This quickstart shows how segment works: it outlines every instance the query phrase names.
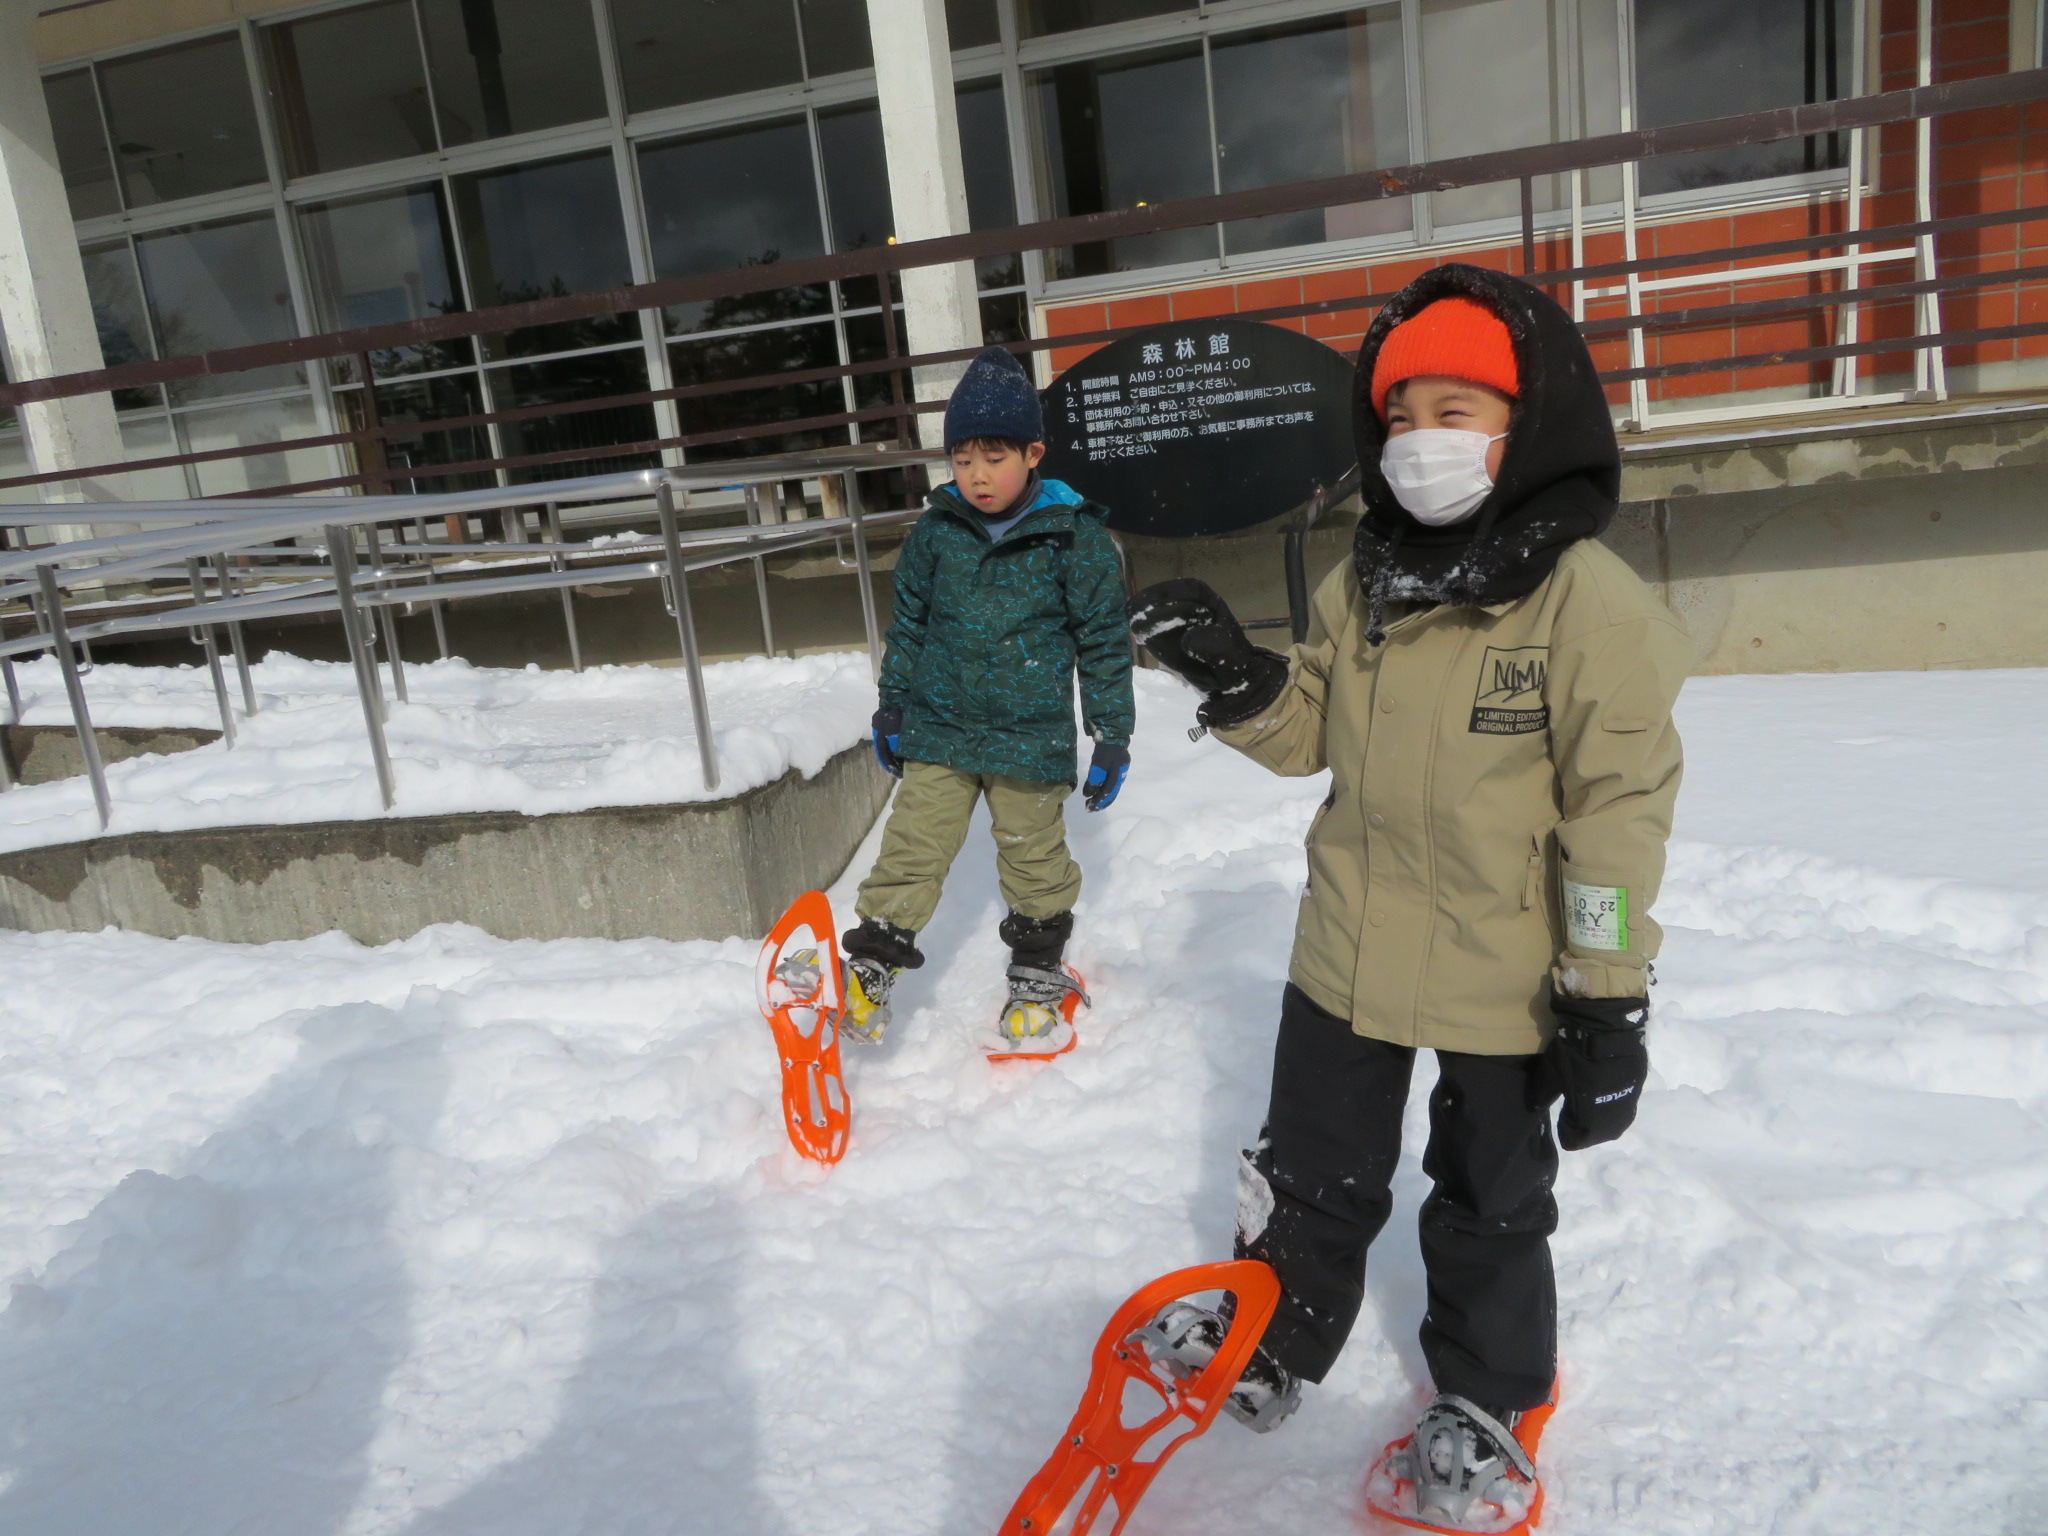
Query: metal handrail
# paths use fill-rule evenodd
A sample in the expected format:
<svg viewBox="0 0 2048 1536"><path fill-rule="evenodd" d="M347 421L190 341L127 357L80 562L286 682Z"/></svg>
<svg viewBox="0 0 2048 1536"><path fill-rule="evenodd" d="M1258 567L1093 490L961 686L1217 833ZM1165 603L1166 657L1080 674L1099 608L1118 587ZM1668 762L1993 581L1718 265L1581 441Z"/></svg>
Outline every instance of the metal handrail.
<svg viewBox="0 0 2048 1536"><path fill-rule="evenodd" d="M429 496L295 498L283 508L163 529L64 542L0 556L0 574L33 571L34 633L0 639L0 663L17 723L20 715L12 658L48 649L58 656L103 830L111 823L112 803L73 649L96 639L188 629L206 650L226 740L234 745L235 722L213 634L226 628L249 715L258 707L240 627L252 621L334 612L343 624L384 807L392 810L397 796L383 731L389 715L375 665L375 618L383 616L383 639L401 702L405 697L391 610L424 602L434 606L440 640L439 604L466 598L561 590L578 671L582 656L569 594L592 581L661 581L666 607L675 616L706 789L717 788L719 774L688 583L691 572L774 554L851 541L872 669L880 673L881 643L866 530L901 525L922 514L919 508L865 513L857 477L886 463L930 463L930 453L843 452L717 468L647 472ZM398 546L419 565L397 566L374 538L378 525L440 514L451 500L471 509L608 500L635 490L651 495L662 529L657 539L598 547L556 543L512 546L548 561L549 570L438 581L432 556L474 552L469 545ZM786 523L757 522L685 531L678 526L677 494L785 479L796 476L839 482L844 514ZM168 574L181 567L191 590L190 601L71 626L64 589ZM236 594L227 560L253 553L283 558L276 541L316 531L326 540L327 562L317 578ZM132 521L135 508L120 502L65 507L65 520L84 524ZM214 503L155 503L158 515L211 516ZM207 598L200 562L213 564L218 597ZM765 578L760 581L764 637L772 643ZM32 597L28 583L0 586L0 597ZM357 553L358 530L370 539L370 549ZM659 556L641 563L630 558L645 550ZM578 556L602 565L570 566Z"/></svg>

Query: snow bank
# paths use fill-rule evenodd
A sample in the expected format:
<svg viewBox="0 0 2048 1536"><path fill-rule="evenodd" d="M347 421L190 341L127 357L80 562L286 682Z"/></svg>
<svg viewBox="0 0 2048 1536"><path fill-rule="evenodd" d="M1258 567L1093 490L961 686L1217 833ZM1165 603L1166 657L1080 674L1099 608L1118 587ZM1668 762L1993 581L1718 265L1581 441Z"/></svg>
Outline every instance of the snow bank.
<svg viewBox="0 0 2048 1536"><path fill-rule="evenodd" d="M609 805L669 803L729 797L772 782L794 767L809 777L838 751L865 738L874 705L869 658L864 652L726 661L703 669L721 781L714 792L705 788L683 669L608 665L583 672L478 668L458 659L405 667L411 703L392 703L387 733L400 817L495 809L541 814ZM262 712L241 722L238 745L135 758L108 767L113 833L383 817L352 668L275 654L252 668ZM219 726L210 679L203 667L140 668L108 664L88 673L88 702L96 725ZM0 851L78 840L101 834L87 779L81 777L0 794ZM71 719L55 661L44 658L19 668L26 724L68 724Z"/></svg>
<svg viewBox="0 0 2048 1536"><path fill-rule="evenodd" d="M1098 998L1073 1056L992 1072L969 1039L1001 997L998 897L984 819L972 833L885 1047L848 1053L856 1141L829 1175L797 1160L779 1131L773 1053L750 1000L750 943L503 943L452 927L372 951L336 938L252 948L121 935L0 935L6 1014L0 1094L0 1266L16 1284L0 1330L0 1529L64 1536L261 1531L265 1536L948 1535L991 1530L1066 1423L1107 1311L1146 1278L1228 1251L1236 1149L1257 1131L1307 826L1325 783L1273 779L1211 741L1188 743L1189 695L1146 673L1131 783L1109 813L1069 819L1089 879L1074 954ZM1903 801L1940 820L1916 775L1957 757L2016 823L2042 758L1972 751L2012 727L2010 675L1943 675L1940 718L1915 713L1926 679L1710 679L1685 704L1694 762L1668 899L1650 1094L1628 1139L1566 1160L1558 1254L1565 1400L1546 1441L1554 1536L1793 1533L1982 1536L2041 1528L2048 1374L2048 875L1971 885L1877 832ZM1222 1423L1162 1475L1131 1535L1349 1532L1366 1459L1416 1405L1422 1282L1413 1233L1425 1068L1410 1113L1411 1143L1353 1347L1295 1420L1268 1438ZM1841 736L1899 735L1892 769L1844 781L1825 755L1788 750L1825 707ZM1950 859L1972 869L2003 857L2004 830L1958 818Z"/></svg>

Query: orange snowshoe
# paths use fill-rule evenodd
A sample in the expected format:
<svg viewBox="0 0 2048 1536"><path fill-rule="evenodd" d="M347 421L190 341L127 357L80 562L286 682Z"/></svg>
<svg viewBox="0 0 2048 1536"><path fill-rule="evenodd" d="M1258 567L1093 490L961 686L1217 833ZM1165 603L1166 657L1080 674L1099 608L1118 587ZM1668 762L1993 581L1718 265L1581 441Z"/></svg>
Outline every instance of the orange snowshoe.
<svg viewBox="0 0 2048 1536"><path fill-rule="evenodd" d="M1386 1445L1368 1473L1365 1500L1369 1514L1385 1525L1452 1536L1526 1536L1535 1530L1543 1512L1544 1495L1535 1460L1542 1433L1555 1409L1557 1391L1554 1383L1548 1401L1517 1416L1511 1430L1462 1397L1441 1393L1428 1407L1415 1433Z"/></svg>
<svg viewBox="0 0 2048 1536"><path fill-rule="evenodd" d="M805 1157L830 1166L844 1156L850 1125L850 1108L840 1068L839 1025L844 1004L839 956L830 904L822 892L811 891L793 901L765 940L756 963L757 1001L772 1030L781 1067L784 1122L794 1148Z"/></svg>
<svg viewBox="0 0 2048 1536"><path fill-rule="evenodd" d="M1271 1267L1250 1259L1183 1268L1143 1287L1119 1307L1096 1343L1090 1380L1060 1447L1027 1485L1005 1519L1002 1536L1087 1536L1106 1505L1114 1504L1115 1518L1107 1536L1119 1534L1154 1477L1181 1444L1207 1431L1261 1338L1281 1294ZM1192 1373L1169 1355L1148 1351L1145 1340L1155 1317L1176 1300L1216 1290L1230 1293L1236 1301L1227 1330L1207 1365Z"/></svg>
<svg viewBox="0 0 2048 1536"><path fill-rule="evenodd" d="M996 1028L982 1038L981 1047L990 1062L1044 1060L1071 1052L1077 1042L1073 1021L1081 1005L1093 1006L1079 971L1062 963L1057 973L1012 965L1009 972L1012 989Z"/></svg>

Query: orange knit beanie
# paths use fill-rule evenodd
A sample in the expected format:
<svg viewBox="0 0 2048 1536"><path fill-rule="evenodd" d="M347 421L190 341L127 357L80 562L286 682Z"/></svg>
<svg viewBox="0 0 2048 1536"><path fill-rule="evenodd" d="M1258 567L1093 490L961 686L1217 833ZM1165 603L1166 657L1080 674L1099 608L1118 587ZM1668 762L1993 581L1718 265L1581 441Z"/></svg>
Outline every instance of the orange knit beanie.
<svg viewBox="0 0 2048 1536"><path fill-rule="evenodd" d="M1510 335L1503 321L1487 306L1470 298L1452 296L1431 303L1387 334L1376 359L1371 384L1372 406L1382 420L1386 419L1385 398L1392 387L1414 377L1442 375L1482 383L1513 397L1519 394L1518 370Z"/></svg>

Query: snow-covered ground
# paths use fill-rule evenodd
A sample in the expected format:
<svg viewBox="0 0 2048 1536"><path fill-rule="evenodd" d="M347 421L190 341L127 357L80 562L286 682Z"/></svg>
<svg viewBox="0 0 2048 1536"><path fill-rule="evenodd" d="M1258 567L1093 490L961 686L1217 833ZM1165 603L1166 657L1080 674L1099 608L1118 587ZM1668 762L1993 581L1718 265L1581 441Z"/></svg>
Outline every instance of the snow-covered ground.
<svg viewBox="0 0 2048 1536"><path fill-rule="evenodd" d="M848 1055L856 1140L829 1174L799 1161L780 1133L770 1042L751 1001L752 943L503 942L451 927L372 951L335 937L252 948L124 935L0 935L0 1269L16 1282L0 1328L0 1532L53 1536L658 1536L954 1536L992 1530L1071 1413L1094 1336L1114 1304L1147 1278L1227 1251L1236 1149L1256 1128L1316 781L1279 781L1186 730L1189 696L1143 674L1133 779L1110 813L1070 819L1089 878L1074 955L1097 991L1079 1051L1050 1065L991 1070L969 1039L1000 996L999 904L985 831L971 836L885 1048ZM2048 1530L2048 852L2037 808L2048 745L2048 672L1699 679L1682 704L1692 757L1667 897L1651 1092L1628 1139L1566 1160L1558 1256L1565 1400L1546 1441L1555 1536L2012 1534ZM1411 1154L1351 1350L1293 1423L1265 1438L1223 1423L1169 1466L1130 1528L1134 1536L1350 1533L1364 1462L1416 1404L1421 1279L1411 1220L1423 1183Z"/></svg>
<svg viewBox="0 0 2048 1536"><path fill-rule="evenodd" d="M539 814L613 805L670 803L736 795L779 778L793 766L814 775L834 753L866 738L875 695L866 653L830 653L794 659L759 658L708 665L703 671L721 782L710 792L704 785L685 672L679 668L604 665L584 672L479 668L457 659L404 667L410 703L394 701L387 667L380 674L391 712L386 734L396 788L395 815L416 816L474 810L510 810ZM239 687L228 674L240 734L233 750L218 742L191 752L130 758L107 769L114 834L267 823L382 817L360 700L349 665L304 660L279 652L251 666L260 713L242 718ZM215 695L204 667L144 668L106 663L86 674L87 701L96 726L220 727ZM97 837L101 831L89 784L81 777L0 794L0 851ZM57 663L43 658L17 667L25 724L68 726L72 720Z"/></svg>

